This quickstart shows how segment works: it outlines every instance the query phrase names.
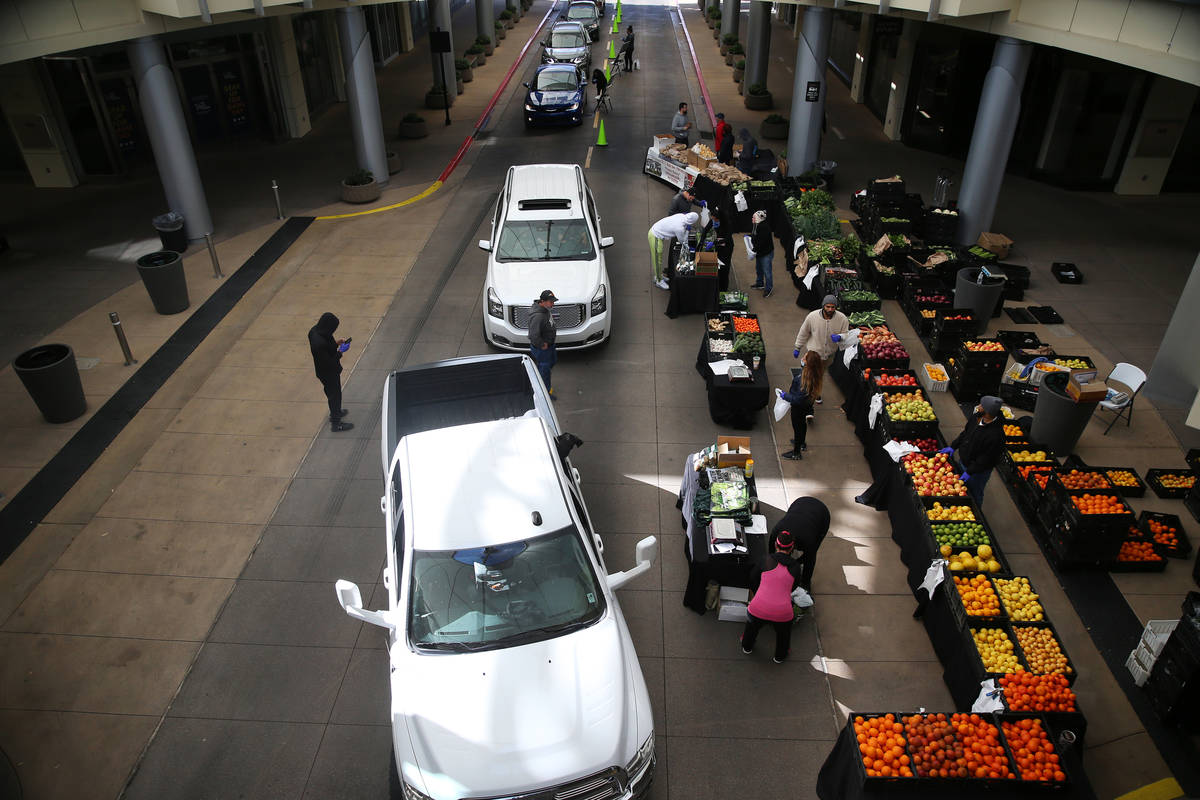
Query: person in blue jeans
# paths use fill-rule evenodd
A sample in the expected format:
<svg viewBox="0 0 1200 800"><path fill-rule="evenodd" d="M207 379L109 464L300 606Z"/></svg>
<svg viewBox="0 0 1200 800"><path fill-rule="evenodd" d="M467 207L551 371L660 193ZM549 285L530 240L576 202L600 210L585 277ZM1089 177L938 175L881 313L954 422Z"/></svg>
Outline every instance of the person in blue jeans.
<svg viewBox="0 0 1200 800"><path fill-rule="evenodd" d="M755 255L756 283L750 288L758 288L763 290L763 298L769 297L773 290L773 278L772 274L774 243L772 232L767 219L767 214L765 210L759 210L753 213L752 220L753 224L750 239L751 248Z"/></svg>
<svg viewBox="0 0 1200 800"><path fill-rule="evenodd" d="M552 386L551 371L556 362L556 332L554 320L551 310L557 299L553 292L548 289L543 291L533 305L529 321L530 355L536 364L543 381L551 397L555 396Z"/></svg>
<svg viewBox="0 0 1200 800"><path fill-rule="evenodd" d="M968 422L964 430L949 446L938 452L954 456L963 471L960 477L972 498L982 508L984 491L993 469L999 461L1003 450L1005 439L1003 431L1002 400L994 396L983 396L981 400L979 409Z"/></svg>

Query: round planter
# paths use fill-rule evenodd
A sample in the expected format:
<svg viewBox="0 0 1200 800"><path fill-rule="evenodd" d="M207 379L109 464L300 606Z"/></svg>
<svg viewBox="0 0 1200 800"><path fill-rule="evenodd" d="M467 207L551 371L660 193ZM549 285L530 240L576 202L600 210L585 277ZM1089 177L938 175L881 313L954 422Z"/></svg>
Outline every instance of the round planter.
<svg viewBox="0 0 1200 800"><path fill-rule="evenodd" d="M440 91L431 89L425 96L425 102L426 108L433 109L443 109L446 104L444 97L444 93ZM452 106L455 100L455 95L450 95L448 103Z"/></svg>
<svg viewBox="0 0 1200 800"><path fill-rule="evenodd" d="M423 120L419 122L400 122L398 130L398 134L401 138L410 139L418 139L428 136L428 128L426 122Z"/></svg>
<svg viewBox="0 0 1200 800"><path fill-rule="evenodd" d="M464 82L460 75L456 80L456 94L461 95L464 91Z"/></svg>
<svg viewBox="0 0 1200 800"><path fill-rule="evenodd" d="M489 44L483 45L484 51L483 57L477 57L477 66L483 66L486 62L486 57L493 55L495 48L495 44L489 41Z"/></svg>
<svg viewBox="0 0 1200 800"><path fill-rule="evenodd" d="M161 315L172 315L186 310L190 306L182 258L179 253L172 251L157 251L137 259L138 272L157 312Z"/></svg>
<svg viewBox="0 0 1200 800"><path fill-rule="evenodd" d="M386 151L387 169L389 175L395 174L403 168L403 162L398 152L392 151Z"/></svg>
<svg viewBox="0 0 1200 800"><path fill-rule="evenodd" d="M343 181L341 195L343 202L355 204L370 203L380 198L382 189L380 185L374 181L368 184L356 185L351 185Z"/></svg>
<svg viewBox="0 0 1200 800"><path fill-rule="evenodd" d="M768 110L772 108L772 98L769 92L763 95L759 95L743 94L745 108L752 110Z"/></svg>
<svg viewBox="0 0 1200 800"><path fill-rule="evenodd" d="M63 344L46 344L27 350L17 356L13 363L14 369L47 422L57 424L71 421L85 413L87 406L74 354L70 346Z"/></svg>
<svg viewBox="0 0 1200 800"><path fill-rule="evenodd" d="M733 73L733 79L735 83L741 83L744 77L744 69L740 69L734 68Z"/></svg>
<svg viewBox="0 0 1200 800"><path fill-rule="evenodd" d="M507 30L504 26L495 29L496 37L500 40L505 39Z"/></svg>
<svg viewBox="0 0 1200 800"><path fill-rule="evenodd" d="M762 121L759 132L761 138L771 140L785 140L788 138L789 122L770 122Z"/></svg>
<svg viewBox="0 0 1200 800"><path fill-rule="evenodd" d="M738 95L744 95L744 89L745 85L744 80L737 83L738 89Z"/></svg>
<svg viewBox="0 0 1200 800"><path fill-rule="evenodd" d="M458 71L457 77L460 83L473 82L473 71L470 67L466 69Z"/></svg>
<svg viewBox="0 0 1200 800"><path fill-rule="evenodd" d="M725 57L728 53L729 45L722 43L719 48L720 55Z"/></svg>
<svg viewBox="0 0 1200 800"><path fill-rule="evenodd" d="M474 59L474 64L472 68L477 68L483 66L486 62L486 55L485 51L480 53L465 54L464 57L469 61Z"/></svg>
<svg viewBox="0 0 1200 800"><path fill-rule="evenodd" d="M506 30L510 29L515 25L514 20L510 18L511 19L505 20L501 20L504 25Z"/></svg>
<svg viewBox="0 0 1200 800"><path fill-rule="evenodd" d="M713 27L713 38L719 41L721 35L720 28L719 24Z"/></svg>
<svg viewBox="0 0 1200 800"><path fill-rule="evenodd" d="M733 65L735 56L733 53L726 52L724 59L726 65L731 66Z"/></svg>

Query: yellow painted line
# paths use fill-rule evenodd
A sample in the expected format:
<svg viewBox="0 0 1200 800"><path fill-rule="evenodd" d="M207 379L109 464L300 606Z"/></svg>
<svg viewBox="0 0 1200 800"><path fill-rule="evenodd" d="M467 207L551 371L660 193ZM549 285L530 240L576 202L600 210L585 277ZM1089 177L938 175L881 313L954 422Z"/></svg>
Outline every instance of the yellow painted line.
<svg viewBox="0 0 1200 800"><path fill-rule="evenodd" d="M442 187L442 181L436 181L417 195L406 200L393 204L367 210L342 214L319 216L314 219L318 220L334 220L369 215L399 208L415 203L428 197Z"/></svg>
<svg viewBox="0 0 1200 800"><path fill-rule="evenodd" d="M839 219L838 222L842 224L848 224L850 221L847 219Z"/></svg>
<svg viewBox="0 0 1200 800"><path fill-rule="evenodd" d="M589 146L584 166L585 170L590 168L590 163L594 147L593 146Z"/></svg>
<svg viewBox="0 0 1200 800"><path fill-rule="evenodd" d="M1175 800L1185 795L1179 783L1173 778L1167 778L1148 785L1119 796L1116 800Z"/></svg>
<svg viewBox="0 0 1200 800"><path fill-rule="evenodd" d="M599 110L598 106L593 115L593 129L597 129L599 122Z"/></svg>

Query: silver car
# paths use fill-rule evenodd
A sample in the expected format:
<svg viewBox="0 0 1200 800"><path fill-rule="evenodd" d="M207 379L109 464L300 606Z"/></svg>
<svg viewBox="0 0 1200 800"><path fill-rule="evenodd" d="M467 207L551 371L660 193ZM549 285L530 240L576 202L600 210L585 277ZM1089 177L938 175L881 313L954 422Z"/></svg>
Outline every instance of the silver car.
<svg viewBox="0 0 1200 800"><path fill-rule="evenodd" d="M547 39L542 42L542 63L569 63L575 65L586 77L591 65L590 38L583 25L577 22L564 22L557 22L552 28Z"/></svg>

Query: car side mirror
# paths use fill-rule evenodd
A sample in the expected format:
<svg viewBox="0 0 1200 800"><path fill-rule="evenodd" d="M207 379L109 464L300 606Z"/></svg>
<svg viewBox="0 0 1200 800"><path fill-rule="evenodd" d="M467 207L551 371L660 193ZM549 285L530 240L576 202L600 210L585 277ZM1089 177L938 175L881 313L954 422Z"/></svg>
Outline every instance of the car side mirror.
<svg viewBox="0 0 1200 800"><path fill-rule="evenodd" d="M611 236L604 236L599 239L601 248L606 248L610 247L615 244L615 239Z"/></svg>
<svg viewBox="0 0 1200 800"><path fill-rule="evenodd" d="M522 85L527 88L530 88L530 86L529 82L525 81L527 82L523 82Z"/></svg>
<svg viewBox="0 0 1200 800"><path fill-rule="evenodd" d="M478 245L480 249L489 252L492 250L492 245L491 241L487 240L479 240Z"/></svg>
<svg viewBox="0 0 1200 800"><path fill-rule="evenodd" d="M347 614L352 618L390 630L394 630L394 626L383 612L371 611L363 609L361 593L357 584L344 580L338 580L335 585L339 603Z"/></svg>
<svg viewBox="0 0 1200 800"><path fill-rule="evenodd" d="M609 586L612 590L618 589L635 578L648 571L656 558L658 553L658 544L655 537L649 536L639 541L636 546L635 553L636 564L632 569L621 572L609 574L607 578Z"/></svg>

